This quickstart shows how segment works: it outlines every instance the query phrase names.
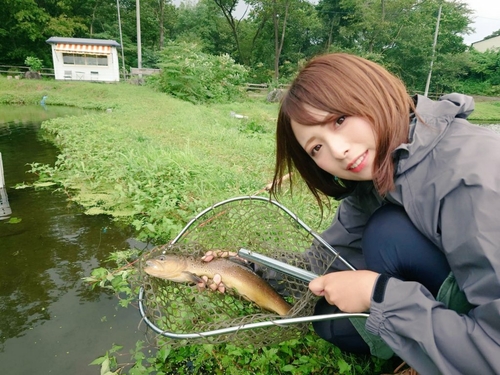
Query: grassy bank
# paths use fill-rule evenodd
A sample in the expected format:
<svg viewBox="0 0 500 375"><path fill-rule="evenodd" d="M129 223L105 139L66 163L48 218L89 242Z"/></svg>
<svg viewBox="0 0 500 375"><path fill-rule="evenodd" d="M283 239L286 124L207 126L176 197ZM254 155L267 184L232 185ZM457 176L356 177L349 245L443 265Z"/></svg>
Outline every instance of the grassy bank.
<svg viewBox="0 0 500 375"><path fill-rule="evenodd" d="M161 242L171 239L190 218L203 209L221 200L240 195L251 195L261 191L271 179L274 157L274 125L277 109L277 105L254 101L226 105L196 106L153 91L146 87L123 84L106 85L82 82L28 81L10 81L1 79L0 103L38 103L45 94L47 106L76 106L95 110L83 116L53 119L43 124L47 132L54 135L54 141L62 150L55 170L41 166L36 170L43 178L48 177L63 185L74 200L82 204L89 214L108 214L128 220L132 217L135 226L143 235ZM311 197L298 194L295 202L285 200L284 204L294 206L294 211L313 227L319 226L318 213ZM238 119L231 116L231 111L243 115L249 119Z"/></svg>

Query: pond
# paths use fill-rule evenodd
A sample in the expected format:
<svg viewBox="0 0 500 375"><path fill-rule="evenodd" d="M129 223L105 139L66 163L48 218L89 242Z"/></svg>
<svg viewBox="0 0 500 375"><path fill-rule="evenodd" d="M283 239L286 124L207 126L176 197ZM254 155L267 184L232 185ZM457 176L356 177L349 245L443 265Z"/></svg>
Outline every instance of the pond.
<svg viewBox="0 0 500 375"><path fill-rule="evenodd" d="M127 353L134 348L136 341L144 339L144 324L139 329L140 315L136 308L120 308L116 297L99 289L91 290L81 279L89 275L92 269L104 264L110 252L144 246L133 239L131 229L117 227L107 216L85 216L81 208L67 201L66 195L53 189L13 189L16 184L36 181L36 176L26 173L30 168L27 163L38 162L53 165L58 152L55 146L41 137L40 127L41 121L53 117L75 114L75 109L34 106L13 107L0 106L0 151L2 155L7 193L13 220L0 220L0 373L10 375L23 374L100 374L99 366L88 366L94 359L102 355L115 344L124 346L123 352ZM129 357L125 356L123 362L129 362Z"/></svg>

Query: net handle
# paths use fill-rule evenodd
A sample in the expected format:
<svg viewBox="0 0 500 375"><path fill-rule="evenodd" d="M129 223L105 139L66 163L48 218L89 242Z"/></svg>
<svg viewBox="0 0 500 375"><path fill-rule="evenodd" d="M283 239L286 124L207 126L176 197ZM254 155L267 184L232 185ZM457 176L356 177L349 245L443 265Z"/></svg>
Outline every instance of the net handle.
<svg viewBox="0 0 500 375"><path fill-rule="evenodd" d="M312 272L288 264L244 248L241 248L238 252L238 256L249 261L260 264L295 278L309 283L314 279L320 276Z"/></svg>

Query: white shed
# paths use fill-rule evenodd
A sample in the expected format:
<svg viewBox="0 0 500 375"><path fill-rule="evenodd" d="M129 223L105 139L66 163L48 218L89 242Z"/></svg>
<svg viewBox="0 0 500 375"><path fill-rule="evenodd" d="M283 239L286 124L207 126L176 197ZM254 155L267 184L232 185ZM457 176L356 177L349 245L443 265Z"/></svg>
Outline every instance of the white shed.
<svg viewBox="0 0 500 375"><path fill-rule="evenodd" d="M54 67L55 79L60 80L78 80L108 82L119 82L119 62L117 48L121 45L113 40L82 38L51 37L46 42L52 45L52 54Z"/></svg>
<svg viewBox="0 0 500 375"><path fill-rule="evenodd" d="M487 50L500 50L500 36L496 36L473 43L472 44L473 47L479 52L484 52Z"/></svg>

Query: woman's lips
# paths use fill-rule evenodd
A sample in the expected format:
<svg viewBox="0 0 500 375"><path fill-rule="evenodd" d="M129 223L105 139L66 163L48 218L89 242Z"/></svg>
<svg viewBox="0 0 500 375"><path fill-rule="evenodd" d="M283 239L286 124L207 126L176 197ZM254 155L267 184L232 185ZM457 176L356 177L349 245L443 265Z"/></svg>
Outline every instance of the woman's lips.
<svg viewBox="0 0 500 375"><path fill-rule="evenodd" d="M366 159L368 152L367 150L365 153L364 153L354 161L348 165L348 170L356 173L361 171L364 167L366 164Z"/></svg>

